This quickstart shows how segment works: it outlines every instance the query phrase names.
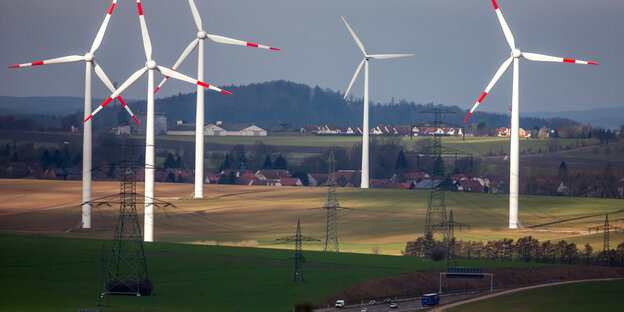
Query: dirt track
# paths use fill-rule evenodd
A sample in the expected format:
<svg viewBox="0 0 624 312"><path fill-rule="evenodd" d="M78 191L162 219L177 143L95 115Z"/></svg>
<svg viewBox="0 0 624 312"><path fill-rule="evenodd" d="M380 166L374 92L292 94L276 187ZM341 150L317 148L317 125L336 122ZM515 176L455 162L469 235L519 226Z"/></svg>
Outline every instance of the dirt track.
<svg viewBox="0 0 624 312"><path fill-rule="evenodd" d="M390 298L411 298L420 296L425 293L435 292L439 290L439 271L428 271L424 272L416 272L372 280L345 289L335 294L325 302L323 306L334 302L340 298L350 303L359 303L363 300ZM507 268L498 268L486 269L486 273L494 273L494 288L509 288L541 284L551 281L568 281L605 278L624 278L624 268L611 268L592 266L567 266L560 267L519 268L515 269ZM482 280L450 279L442 278L443 292L453 291L470 290L490 287L490 279L486 277Z"/></svg>

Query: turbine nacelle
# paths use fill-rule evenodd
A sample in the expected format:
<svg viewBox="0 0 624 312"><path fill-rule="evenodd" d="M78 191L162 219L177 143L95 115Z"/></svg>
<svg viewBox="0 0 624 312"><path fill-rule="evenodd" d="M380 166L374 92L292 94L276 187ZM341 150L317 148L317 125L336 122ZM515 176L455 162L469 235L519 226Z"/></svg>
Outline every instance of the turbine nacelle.
<svg viewBox="0 0 624 312"><path fill-rule="evenodd" d="M87 62L92 62L94 60L94 56L91 52L87 52L84 56L84 61Z"/></svg>
<svg viewBox="0 0 624 312"><path fill-rule="evenodd" d="M207 34L206 32L202 30L203 31L198 31L197 34L197 38L202 40L207 38Z"/></svg>
<svg viewBox="0 0 624 312"><path fill-rule="evenodd" d="M518 49L513 49L511 52L511 57L516 58L520 58L522 56L522 52Z"/></svg>
<svg viewBox="0 0 624 312"><path fill-rule="evenodd" d="M146 62L145 67L150 70L152 70L156 69L157 65L155 61L154 60L150 60Z"/></svg>

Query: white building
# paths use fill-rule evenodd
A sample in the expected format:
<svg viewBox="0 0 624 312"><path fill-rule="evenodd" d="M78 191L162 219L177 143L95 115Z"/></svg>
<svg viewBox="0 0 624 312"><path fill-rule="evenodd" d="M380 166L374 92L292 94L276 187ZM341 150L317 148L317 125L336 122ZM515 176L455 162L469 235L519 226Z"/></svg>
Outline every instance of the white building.
<svg viewBox="0 0 624 312"><path fill-rule="evenodd" d="M267 136L267 131L255 125L233 125L223 124L219 121L215 124L209 124L204 127L204 135L207 136ZM189 124L178 121L177 125L171 128L167 133L169 135L195 135L195 124Z"/></svg>

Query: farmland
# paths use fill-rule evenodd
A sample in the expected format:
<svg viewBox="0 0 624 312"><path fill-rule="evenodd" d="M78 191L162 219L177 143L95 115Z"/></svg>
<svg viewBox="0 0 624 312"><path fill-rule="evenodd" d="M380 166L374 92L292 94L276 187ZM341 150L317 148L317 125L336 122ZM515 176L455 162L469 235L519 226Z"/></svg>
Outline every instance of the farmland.
<svg viewBox="0 0 624 312"><path fill-rule="evenodd" d="M275 243L276 238L294 234L297 219L301 219L303 234L323 240L325 227L325 211L320 208L325 203L327 190L321 187L284 187L205 185L205 199L190 199L193 184L156 183L156 198L172 202L177 208L156 208L155 235L157 241L202 244L289 248ZM622 201L613 199L520 196L520 220L527 229L515 231L507 230L508 210L508 196L504 195L447 192L447 213L453 210L455 221L471 225L470 230L456 231L457 239L483 241L531 235L539 239L570 240L581 246L589 241L598 250L602 245L601 234L588 235L587 228L604 223L604 215L544 227L528 228L532 226L592 214L602 214L622 209ZM340 188L337 194L342 207L351 208L339 210L339 233L340 251L399 255L408 241L422 235L428 195L427 191L375 189ZM0 180L0 188L6 191L0 195L0 230L70 237L112 238L118 207L98 206L93 209L93 230L81 232L72 231L80 222L80 181L12 180ZM93 182L93 199L118 193L118 182ZM611 235L612 244L616 244L624 240L624 235L618 232ZM612 224L622 226L621 214L612 214ZM323 247L318 243L309 243L303 249L319 250ZM142 183L138 183L138 193L142 194ZM142 210L139 205L140 219Z"/></svg>
<svg viewBox="0 0 624 312"><path fill-rule="evenodd" d="M349 148L357 144L361 143L361 137L355 136L278 136L256 137L223 137L205 136L205 142L209 143L234 145L238 144L245 145L252 145L257 142L261 142L266 145L298 147L321 147L336 146L345 148ZM490 154L509 154L509 138L499 137L442 137L442 145L467 153L470 153L476 156L480 156ZM577 139L563 139L535 140L523 139L520 145L520 153L540 153L549 151L549 147L555 143L559 144L563 148L567 147L570 149L595 144L599 141L592 139L581 140ZM431 137L418 136L413 138L407 137L395 137L402 146L409 150L418 150L418 145L421 141L431 139ZM194 142L194 136L157 136L157 140L168 141ZM376 139L383 140L387 140L387 137L377 137Z"/></svg>

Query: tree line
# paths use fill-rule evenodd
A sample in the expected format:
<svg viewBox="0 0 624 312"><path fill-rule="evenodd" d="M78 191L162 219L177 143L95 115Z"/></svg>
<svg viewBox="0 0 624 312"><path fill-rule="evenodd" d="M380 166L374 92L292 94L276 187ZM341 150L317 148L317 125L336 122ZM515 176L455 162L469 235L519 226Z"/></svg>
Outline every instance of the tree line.
<svg viewBox="0 0 624 312"><path fill-rule="evenodd" d="M563 240L557 241L540 241L529 235L516 240L505 238L485 242L454 240L448 244L446 242L420 237L406 244L404 255L430 258L436 260L442 260L450 251L451 257L458 259L490 260L499 261L514 261L559 264L590 265L599 265L624 267L624 241L614 249L595 251L590 244L586 244L580 248L574 243Z"/></svg>

